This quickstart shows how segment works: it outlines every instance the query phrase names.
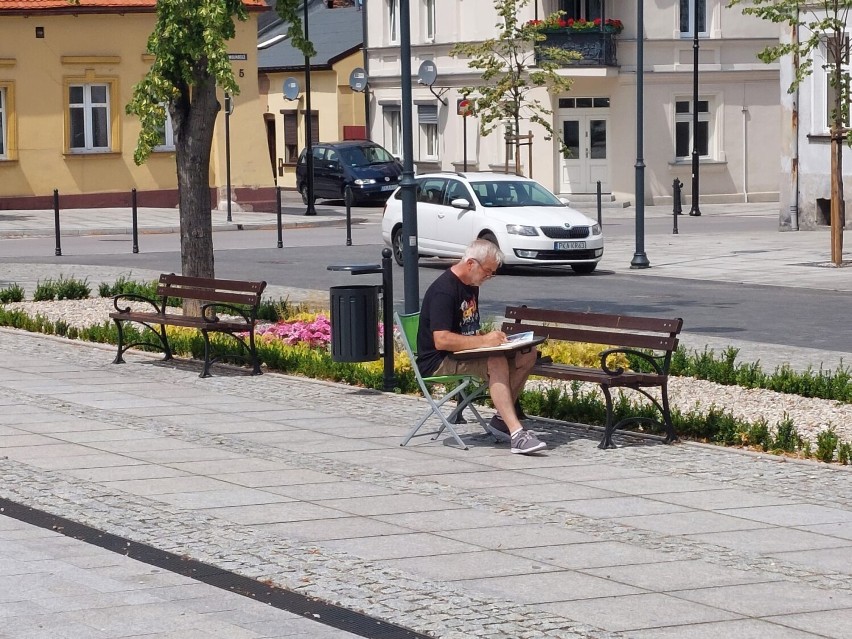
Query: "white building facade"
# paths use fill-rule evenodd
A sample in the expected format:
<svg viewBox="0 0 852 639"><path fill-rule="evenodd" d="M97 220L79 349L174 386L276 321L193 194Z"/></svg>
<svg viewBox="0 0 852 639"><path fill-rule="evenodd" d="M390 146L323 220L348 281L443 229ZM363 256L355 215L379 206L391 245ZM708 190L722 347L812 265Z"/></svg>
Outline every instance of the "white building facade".
<svg viewBox="0 0 852 639"><path fill-rule="evenodd" d="M538 88L536 97L552 110L552 128L561 133L571 153L565 158L555 141L546 141L544 128L522 120L519 134L533 134L532 158L523 146L515 159L500 130L482 138L475 115L467 118L458 115L459 88L482 84L477 71L469 68L466 60L448 55L454 43L479 41L498 36L497 17L492 0L410 0L413 147L417 170L461 170L466 160L468 169L491 170L517 169L563 196L594 193L600 180L602 192L622 202L634 201L636 154L637 0L534 0L518 13L522 21L541 19L559 9L568 12L566 17L619 19L625 27L621 34L601 36L614 43L615 50L560 70L575 82L568 93L556 96ZM644 151L646 204L670 203L674 178L684 183L685 210L690 196L693 135L700 155L700 200L705 202L778 201L779 195L780 114L778 65L764 65L755 53L779 40L776 26L727 8L725 0L662 0L644 3ZM400 84L400 0L366 0L367 22L366 60L370 95L370 137L396 154L402 154ZM699 127L693 131L693 20L699 31ZM424 61L433 61L438 73L432 88L417 83L417 71Z"/></svg>
<svg viewBox="0 0 852 639"><path fill-rule="evenodd" d="M794 59L790 56L782 60L780 79L780 91L782 131L780 205L781 228L811 230L830 226L831 173L830 134L834 96L834 89L830 86L829 75L824 66L832 62L827 46L823 44L812 54L812 72L792 94L788 90L795 78ZM844 198L847 203L852 199L852 151L844 141L842 152ZM790 27L784 24L781 40L790 42L795 37L802 42L812 35L803 27ZM845 215L844 228L852 228L852 216Z"/></svg>

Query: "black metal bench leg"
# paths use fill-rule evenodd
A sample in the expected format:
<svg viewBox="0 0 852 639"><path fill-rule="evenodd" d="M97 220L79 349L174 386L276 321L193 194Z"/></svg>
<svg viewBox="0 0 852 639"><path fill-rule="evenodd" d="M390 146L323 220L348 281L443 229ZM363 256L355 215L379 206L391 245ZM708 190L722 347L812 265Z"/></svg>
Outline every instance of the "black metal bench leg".
<svg viewBox="0 0 852 639"><path fill-rule="evenodd" d="M209 338L209 334L207 330L201 329L202 334L204 342L204 363L202 372L199 377L203 378L210 377L209 369L211 365L210 358L210 350L211 350Z"/></svg>
<svg viewBox="0 0 852 639"><path fill-rule="evenodd" d="M600 387L606 401L606 422L604 434L602 439L598 446L599 449L615 449L617 447L611 439L615 429L613 405L610 389L602 384Z"/></svg>
<svg viewBox="0 0 852 639"><path fill-rule="evenodd" d="M256 346L254 331L253 329L249 331L249 350L253 365L253 375L261 375L262 371L260 366L260 362Z"/></svg>
<svg viewBox="0 0 852 639"><path fill-rule="evenodd" d="M661 388L662 415L667 434L667 435L664 441L667 443L673 443L679 441L673 424L670 411L667 389L667 384L663 384Z"/></svg>
<svg viewBox="0 0 852 639"><path fill-rule="evenodd" d="M118 338L117 350L117 354L113 362L115 364L121 364L125 362L122 356L124 351L122 350L123 344L123 328L121 320L114 319L117 328Z"/></svg>
<svg viewBox="0 0 852 639"><path fill-rule="evenodd" d="M160 331L158 335L162 345L164 354L164 361L173 360L173 354L170 348L168 341L166 329L166 325L160 325Z"/></svg>

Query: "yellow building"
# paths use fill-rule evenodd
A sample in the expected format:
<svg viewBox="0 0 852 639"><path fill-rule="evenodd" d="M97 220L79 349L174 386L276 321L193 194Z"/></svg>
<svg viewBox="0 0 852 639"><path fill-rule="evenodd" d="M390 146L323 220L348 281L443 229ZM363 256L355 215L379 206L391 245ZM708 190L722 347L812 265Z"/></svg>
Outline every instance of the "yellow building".
<svg viewBox="0 0 852 639"><path fill-rule="evenodd" d="M155 0L81 0L76 6L65 0L0 0L0 209L53 208L53 190L58 189L62 208L128 206L131 189L137 188L139 206L174 206L177 202L175 157L168 122L163 144L142 167L134 165L133 156L140 127L138 119L125 113L134 85L145 75L152 61L145 44L155 25ZM235 194L242 193L246 199L274 202L274 179L264 124L265 100L259 96L257 77L257 15L267 7L262 0L244 0L249 10L249 21L236 23L236 35L229 45L235 75L241 89L230 117L230 150L231 180ZM214 202L223 202L226 184L224 109L219 117L211 159L210 185Z"/></svg>

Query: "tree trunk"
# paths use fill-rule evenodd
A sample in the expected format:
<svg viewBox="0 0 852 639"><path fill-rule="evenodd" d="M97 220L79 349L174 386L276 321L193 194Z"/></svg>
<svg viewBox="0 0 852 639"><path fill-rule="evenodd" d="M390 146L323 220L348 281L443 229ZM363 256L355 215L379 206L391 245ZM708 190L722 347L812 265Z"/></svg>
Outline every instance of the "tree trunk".
<svg viewBox="0 0 852 639"><path fill-rule="evenodd" d="M196 68L194 88L184 87L181 97L174 102L172 115L175 125L175 142L179 197L182 274L188 276L214 278L214 264L210 186L210 157L216 117L220 107L216 95L215 79L206 72L207 60L201 60Z"/></svg>
<svg viewBox="0 0 852 639"><path fill-rule="evenodd" d="M830 217L831 239L831 259L834 265L839 267L842 263L843 229L845 206L843 189L842 166L842 134L833 126L831 141L831 194Z"/></svg>

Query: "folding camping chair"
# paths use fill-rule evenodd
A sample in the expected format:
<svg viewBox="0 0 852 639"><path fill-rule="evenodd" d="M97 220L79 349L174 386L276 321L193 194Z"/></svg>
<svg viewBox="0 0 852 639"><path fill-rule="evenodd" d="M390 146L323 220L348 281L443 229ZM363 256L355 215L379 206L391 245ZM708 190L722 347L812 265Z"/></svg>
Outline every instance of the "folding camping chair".
<svg viewBox="0 0 852 639"><path fill-rule="evenodd" d="M404 438L400 445L405 446L432 414L437 415L442 423L432 440L437 439L445 428L451 433L461 448L468 450L451 422L467 407L471 410L486 433L488 433L485 421L472 402L484 394L488 388L483 379L472 375L422 376L416 363L417 336L420 318L420 312L408 314L394 313L396 323L399 328L402 343L409 358L420 389L430 405L429 409ZM428 384L439 384L450 390L440 398L434 398ZM457 397L457 406L446 417L441 408L446 402Z"/></svg>

